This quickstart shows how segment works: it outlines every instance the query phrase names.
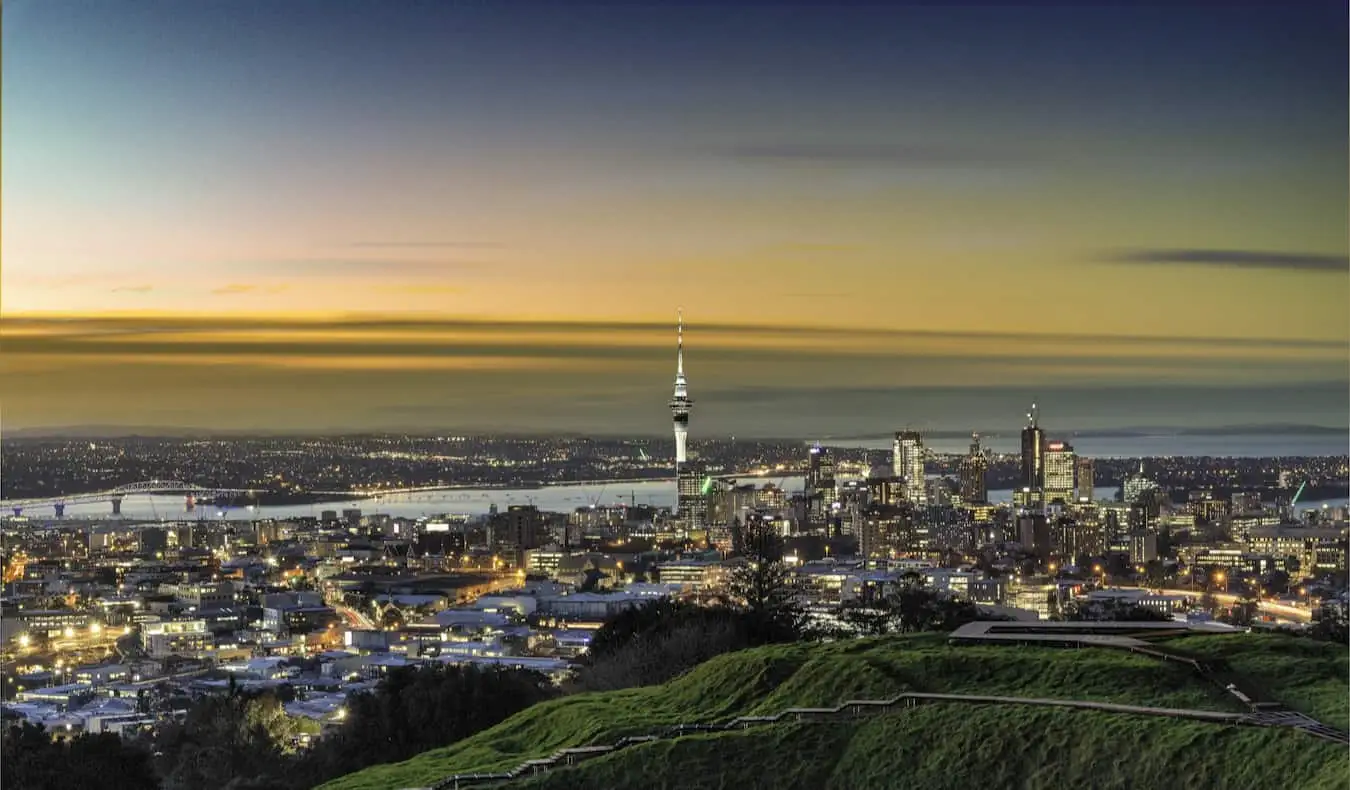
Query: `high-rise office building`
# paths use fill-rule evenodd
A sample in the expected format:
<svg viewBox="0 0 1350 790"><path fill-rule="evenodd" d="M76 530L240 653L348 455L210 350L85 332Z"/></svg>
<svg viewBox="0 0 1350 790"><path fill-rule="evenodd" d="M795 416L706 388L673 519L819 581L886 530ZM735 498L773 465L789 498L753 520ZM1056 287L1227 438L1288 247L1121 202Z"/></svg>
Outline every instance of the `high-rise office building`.
<svg viewBox="0 0 1350 790"><path fill-rule="evenodd" d="M1076 460L1077 468L1076 476L1077 494L1079 500L1094 501L1095 470L1094 458L1081 456Z"/></svg>
<svg viewBox="0 0 1350 790"><path fill-rule="evenodd" d="M675 445L676 480L681 480L681 467L687 462L687 434L689 418L693 403L688 394L688 384L683 365L683 324L682 312L678 314L677 327L677 372L675 377L673 397L668 404L672 414ZM677 481L677 495L676 509L679 510L679 485Z"/></svg>
<svg viewBox="0 0 1350 790"><path fill-rule="evenodd" d="M834 461L828 449L816 444L810 449L808 468L805 480L806 494L811 495L828 491L831 499L835 486L835 480Z"/></svg>
<svg viewBox="0 0 1350 790"><path fill-rule="evenodd" d="M1037 405L1033 404L1028 416L1028 424L1021 434L1021 486L1039 492L1044 486L1044 433L1038 424Z"/></svg>
<svg viewBox="0 0 1350 790"><path fill-rule="evenodd" d="M709 493L712 481L705 477L701 464L686 462L677 467L677 497L676 516L680 526L687 531L696 531L706 529L707 523Z"/></svg>
<svg viewBox="0 0 1350 790"><path fill-rule="evenodd" d="M968 455L963 458L959 467L960 496L964 503L983 503L988 501L987 477L988 461L981 446L978 434L972 434L972 442Z"/></svg>
<svg viewBox="0 0 1350 790"><path fill-rule="evenodd" d="M837 500L834 461L830 451L817 443L810 449L807 473L805 477L806 518L808 522L823 523L830 515L831 507Z"/></svg>
<svg viewBox="0 0 1350 790"><path fill-rule="evenodd" d="M1044 502L1049 503L1056 501L1071 502L1074 498L1075 453L1071 445L1062 441L1051 441L1046 444L1043 459L1043 480Z"/></svg>
<svg viewBox="0 0 1350 790"><path fill-rule="evenodd" d="M893 449L893 470L896 477L900 478L906 500L915 505L926 504L927 498L924 446L921 435L913 430L896 433Z"/></svg>

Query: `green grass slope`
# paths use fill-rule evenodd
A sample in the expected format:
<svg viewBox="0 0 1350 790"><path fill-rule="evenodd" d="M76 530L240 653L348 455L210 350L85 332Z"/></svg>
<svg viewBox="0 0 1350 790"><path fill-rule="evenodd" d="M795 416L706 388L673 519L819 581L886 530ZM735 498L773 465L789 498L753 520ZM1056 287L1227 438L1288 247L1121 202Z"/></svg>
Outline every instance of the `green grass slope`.
<svg viewBox="0 0 1350 790"><path fill-rule="evenodd" d="M1159 647L1176 648L1200 657L1225 659L1233 670L1255 681L1289 707L1311 716L1331 726L1350 732L1350 694L1347 689L1347 679L1350 675L1350 653L1344 645L1267 633L1250 633L1176 637L1159 641Z"/></svg>
<svg viewBox="0 0 1350 790"><path fill-rule="evenodd" d="M660 790L746 790L750 788L809 788L813 790L968 790L975 788L1134 790L1138 788L1345 790L1350 764L1345 748L1291 731L1218 725L1094 712L1039 708L930 705L904 712L834 725L788 724L728 733L708 734L646 744L509 785L520 790L574 790L581 788Z"/></svg>
<svg viewBox="0 0 1350 790"><path fill-rule="evenodd" d="M1230 696L1199 678L1183 665L1105 649L1067 649L1003 646L949 646L942 634L765 647L721 656L662 686L568 697L535 706L490 729L448 747L430 751L405 762L375 766L323 785L324 790L391 790L424 786L454 773L504 770L565 747L609 743L625 735L642 734L674 723L725 721L740 715L775 713L790 706L830 706L851 698L883 698L907 691L964 693L1091 700L1166 707L1240 711ZM821 731L795 747L802 755L818 747L833 755L857 748L854 737L913 738L907 722L943 718L946 730L965 720L982 722L979 732L995 756L1023 759L1023 747L1060 739L1068 749L1084 726L1108 719L1081 711L1049 711L1027 707L991 710L967 706L940 705L884 717L884 723L811 725L807 728L843 732L843 742L809 740L836 738ZM1223 726L1166 722L1131 716L1118 717L1129 733L1148 733L1145 739L1228 738L1233 744L1262 742L1274 736L1255 730L1209 735ZM1137 759L1143 747L1107 748L1108 742L1083 741L1078 747L1088 760ZM750 749L756 738L800 740L797 729L786 725L725 735ZM1236 637L1205 637L1232 640L1232 646L1213 647L1239 667L1235 655L1260 654L1261 646L1249 648ZM692 749L699 738L633 749L653 760L660 751ZM1008 727L1025 721L1040 721L1045 730L1026 729L1026 740L1010 739ZM776 770L791 770L804 760L790 752L770 759ZM1291 743L1314 750L1321 744L1305 734ZM627 752L596 761L599 767L627 759ZM1345 671L1331 677L1346 698ZM1186 641L1185 649L1200 653L1206 643ZM885 748L910 750L909 741L894 741ZM1296 666L1303 658L1289 653L1280 659ZM852 787L841 774L832 787ZM693 773L679 768L681 778L694 782ZM781 786L793 786L798 780L786 775ZM731 786L744 781L689 786ZM1260 787L1239 782L1228 787Z"/></svg>

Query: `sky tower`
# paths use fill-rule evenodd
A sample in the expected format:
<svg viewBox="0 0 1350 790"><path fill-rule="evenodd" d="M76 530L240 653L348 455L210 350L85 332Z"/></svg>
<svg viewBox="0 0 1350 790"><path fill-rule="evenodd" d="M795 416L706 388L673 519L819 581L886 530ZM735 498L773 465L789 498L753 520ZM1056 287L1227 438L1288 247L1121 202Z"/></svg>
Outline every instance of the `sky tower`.
<svg viewBox="0 0 1350 790"><path fill-rule="evenodd" d="M679 470L687 461L687 433L689 417L693 402L688 395L688 387L683 365L683 323L681 310L678 314L677 333L677 370L675 378L673 396L669 404L672 413L675 442L675 457L677 477Z"/></svg>

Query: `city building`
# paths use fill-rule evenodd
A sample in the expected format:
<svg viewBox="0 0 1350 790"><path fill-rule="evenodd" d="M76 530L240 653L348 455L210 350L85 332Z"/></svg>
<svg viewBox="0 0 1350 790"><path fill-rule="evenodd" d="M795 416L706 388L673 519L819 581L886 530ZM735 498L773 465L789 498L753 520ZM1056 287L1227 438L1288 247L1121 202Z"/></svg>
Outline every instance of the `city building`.
<svg viewBox="0 0 1350 790"><path fill-rule="evenodd" d="M677 499L676 518L681 528L687 532L700 531L707 528L708 504L712 481L705 476L702 465L696 462L684 462L677 467Z"/></svg>
<svg viewBox="0 0 1350 790"><path fill-rule="evenodd" d="M540 547L545 517L535 505L510 505L506 511L492 514L489 518L489 528L491 548L512 557L517 564L523 562L523 551Z"/></svg>
<svg viewBox="0 0 1350 790"><path fill-rule="evenodd" d="M1064 441L1051 441L1046 444L1043 455L1043 498L1045 503L1074 501L1075 479L1075 457L1073 447Z"/></svg>
<svg viewBox="0 0 1350 790"><path fill-rule="evenodd" d="M805 479L805 493L809 500L810 519L819 522L829 515L831 506L836 500L836 481L834 460L828 449L816 443L809 451L808 467Z"/></svg>
<svg viewBox="0 0 1350 790"><path fill-rule="evenodd" d="M871 476L867 481L868 494L867 498L870 503L882 505L894 505L903 500L903 484L899 478L887 474L883 476ZM890 469L885 470L889 473Z"/></svg>
<svg viewBox="0 0 1350 790"><path fill-rule="evenodd" d="M1077 497L1080 502L1093 502L1095 497L1095 465L1093 457L1079 456L1076 460L1076 475Z"/></svg>
<svg viewBox="0 0 1350 790"><path fill-rule="evenodd" d="M1033 404L1027 415L1028 424L1021 434L1021 450L1020 454L1021 486L1031 491L1042 491L1044 484L1044 433L1038 424L1037 404Z"/></svg>
<svg viewBox="0 0 1350 790"><path fill-rule="evenodd" d="M901 479L906 501L916 505L926 504L928 499L926 490L925 449L921 435L914 431L903 431L896 434L893 446L893 471L895 476Z"/></svg>
<svg viewBox="0 0 1350 790"><path fill-rule="evenodd" d="M1284 569L1295 579L1320 575L1345 570L1347 558L1347 532L1346 528L1326 527L1262 526L1248 530L1246 541L1251 552L1294 561Z"/></svg>
<svg viewBox="0 0 1350 790"><path fill-rule="evenodd" d="M973 433L969 452L961 461L959 467L959 479L960 499L967 504L979 504L988 502L987 472L988 468L988 460L980 444L980 439L978 433Z"/></svg>
<svg viewBox="0 0 1350 790"><path fill-rule="evenodd" d="M185 657L200 657L212 648L212 638L207 629L206 621L201 619L173 620L146 623L141 626L141 637L142 647L148 655L154 658L163 658L173 655Z"/></svg>
<svg viewBox="0 0 1350 790"><path fill-rule="evenodd" d="M1125 477L1122 488L1122 496L1124 503L1133 504L1139 501L1146 493L1158 489L1158 483L1145 475L1144 463L1141 459L1137 473Z"/></svg>

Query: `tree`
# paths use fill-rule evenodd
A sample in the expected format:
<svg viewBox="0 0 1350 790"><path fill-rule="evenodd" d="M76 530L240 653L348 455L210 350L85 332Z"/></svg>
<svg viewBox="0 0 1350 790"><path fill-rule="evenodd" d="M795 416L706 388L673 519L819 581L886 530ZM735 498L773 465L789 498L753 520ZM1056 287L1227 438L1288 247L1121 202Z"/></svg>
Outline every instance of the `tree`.
<svg viewBox="0 0 1350 790"><path fill-rule="evenodd" d="M434 667L397 669L385 677L373 693L358 694L348 700L348 714L339 728L319 742L289 773L298 787L313 787L327 780L375 764L403 760L427 750L449 745L498 723L525 708L553 697L557 690L539 673L498 668L448 665Z"/></svg>
<svg viewBox="0 0 1350 790"><path fill-rule="evenodd" d="M1152 588L1160 588L1166 586L1166 565L1161 559L1155 559L1149 561L1145 566L1145 583Z"/></svg>
<svg viewBox="0 0 1350 790"><path fill-rule="evenodd" d="M1120 622L1168 622L1170 618L1157 610L1115 599L1099 600L1088 599L1071 603L1066 607L1065 619L1071 621Z"/></svg>
<svg viewBox="0 0 1350 790"><path fill-rule="evenodd" d="M1248 626L1256 619L1259 608L1257 600L1249 594L1244 594L1233 606L1222 620L1236 626Z"/></svg>
<svg viewBox="0 0 1350 790"><path fill-rule="evenodd" d="M599 569L591 567L585 570L582 583L578 588L578 592L594 592L598 590L601 582L605 579L610 577L606 573Z"/></svg>
<svg viewBox="0 0 1350 790"><path fill-rule="evenodd" d="M858 632L867 635L931 631L950 632L967 623L981 619L978 608L970 601L934 591L923 586L918 575L910 573L903 576L895 590L888 595L866 606L850 606L845 609L842 618Z"/></svg>
<svg viewBox="0 0 1350 790"><path fill-rule="evenodd" d="M1279 570L1274 570L1264 576L1261 581L1262 587L1268 592L1273 595L1283 595L1289 592L1291 579L1289 573Z"/></svg>
<svg viewBox="0 0 1350 790"><path fill-rule="evenodd" d="M793 641L801 636L805 625L805 615L795 598L787 567L782 561L781 539L763 520L753 519L744 525L745 552L740 563L731 572L728 587L733 602L745 609L750 616L750 624L757 642Z"/></svg>
<svg viewBox="0 0 1350 790"><path fill-rule="evenodd" d="M52 739L42 726L25 722L8 728L0 740L0 770L3 786L36 790L59 790L96 787L111 790L156 790L160 787L148 752L125 742L117 734L82 734L73 738Z"/></svg>
<svg viewBox="0 0 1350 790"><path fill-rule="evenodd" d="M579 671L577 685L584 690L609 690L656 684L670 679L717 655L760 644L761 636L749 612L726 605L703 606L687 602L663 599L628 609L611 617L593 636L584 666Z"/></svg>
<svg viewBox="0 0 1350 790"><path fill-rule="evenodd" d="M186 720L180 725L169 725L160 731L155 743L160 756L159 763L166 790L192 790L223 787L235 779L263 779L284 775L287 757L295 752L292 739L299 733L296 726L274 694L251 695L241 692L232 680L228 694L205 697L190 708Z"/></svg>
<svg viewBox="0 0 1350 790"><path fill-rule="evenodd" d="M1308 635L1317 640L1333 642L1344 646L1350 642L1350 619L1347 615L1347 607L1341 602L1332 602L1322 606L1318 611L1317 619L1313 623Z"/></svg>

